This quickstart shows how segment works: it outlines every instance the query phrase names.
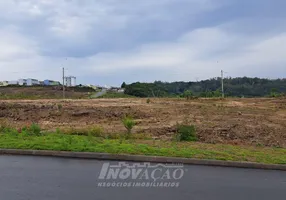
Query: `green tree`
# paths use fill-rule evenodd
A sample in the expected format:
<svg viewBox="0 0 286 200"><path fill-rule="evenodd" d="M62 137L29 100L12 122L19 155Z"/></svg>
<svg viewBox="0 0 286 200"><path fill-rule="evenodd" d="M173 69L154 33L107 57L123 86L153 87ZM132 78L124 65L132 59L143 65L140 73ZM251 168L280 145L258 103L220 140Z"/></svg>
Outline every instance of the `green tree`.
<svg viewBox="0 0 286 200"><path fill-rule="evenodd" d="M272 88L270 93L270 97L279 97L283 95L281 94L280 94L276 88Z"/></svg>
<svg viewBox="0 0 286 200"><path fill-rule="evenodd" d="M124 81L121 86L121 88L126 88L126 83Z"/></svg>
<svg viewBox="0 0 286 200"><path fill-rule="evenodd" d="M138 82L127 85L126 84L125 93L133 96L142 97L167 97L178 96L183 97L190 94L189 91L195 96L208 97L221 97L221 78L212 78L212 79L200 81L201 82L174 82L170 83L158 81L156 81L153 83L142 83ZM271 95L269 94L276 96L286 92L286 79L275 79L275 80L255 78L244 77L232 78L224 78L225 92L225 96L243 97L263 97ZM273 91L272 88L277 88Z"/></svg>
<svg viewBox="0 0 286 200"><path fill-rule="evenodd" d="M190 99L194 96L192 91L188 90L184 91L184 92L181 96L185 98Z"/></svg>

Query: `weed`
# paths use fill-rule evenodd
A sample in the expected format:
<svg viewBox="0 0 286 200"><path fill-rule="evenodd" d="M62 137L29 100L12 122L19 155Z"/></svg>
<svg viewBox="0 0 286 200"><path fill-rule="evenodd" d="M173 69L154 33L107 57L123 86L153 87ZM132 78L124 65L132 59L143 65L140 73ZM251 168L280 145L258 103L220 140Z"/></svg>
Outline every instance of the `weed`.
<svg viewBox="0 0 286 200"><path fill-rule="evenodd" d="M93 140L93 136L91 132L89 132L87 136L87 140L90 142L94 141Z"/></svg>
<svg viewBox="0 0 286 200"><path fill-rule="evenodd" d="M16 131L19 133L20 133L25 136L40 136L42 135L41 128L38 124L33 123L32 125L25 126L22 128Z"/></svg>
<svg viewBox="0 0 286 200"><path fill-rule="evenodd" d="M73 142L73 137L69 136L71 137L67 137L67 142L70 146Z"/></svg>
<svg viewBox="0 0 286 200"><path fill-rule="evenodd" d="M41 135L41 127L37 124L33 123L30 127L29 126L27 130L28 132L28 133L32 135L39 136Z"/></svg>
<svg viewBox="0 0 286 200"><path fill-rule="evenodd" d="M69 128L60 130L61 133L68 135L83 135L87 136L88 134L88 129L78 129L71 127L73 128Z"/></svg>
<svg viewBox="0 0 286 200"><path fill-rule="evenodd" d="M62 149L60 150L67 150L69 146L69 144L66 138L61 138L63 139L59 141L61 141L61 147Z"/></svg>
<svg viewBox="0 0 286 200"><path fill-rule="evenodd" d="M152 135L151 134L139 133L134 133L136 134L132 134L131 138L133 139L146 140L151 140L152 139Z"/></svg>
<svg viewBox="0 0 286 200"><path fill-rule="evenodd" d="M151 100L148 98L146 101L147 104L151 103Z"/></svg>
<svg viewBox="0 0 286 200"><path fill-rule="evenodd" d="M260 143L257 143L256 146L259 147L263 147L264 145Z"/></svg>
<svg viewBox="0 0 286 200"><path fill-rule="evenodd" d="M17 130L13 128L9 128L5 129L4 133L14 137L18 137L19 134Z"/></svg>
<svg viewBox="0 0 286 200"><path fill-rule="evenodd" d="M128 95L123 93L109 92L107 92L107 93L101 96L97 97L98 98L137 98L134 96ZM91 98L93 98L92 95Z"/></svg>
<svg viewBox="0 0 286 200"><path fill-rule="evenodd" d="M176 138L177 136L177 141L196 141L198 140L195 127L194 125L182 125L178 124L177 127L177 133Z"/></svg>
<svg viewBox="0 0 286 200"><path fill-rule="evenodd" d="M63 151L84 152L93 152L117 154L134 154L143 155L164 156L179 157L203 159L230 160L228 161L244 161L274 164L286 164L286 150L281 148L258 147L236 146L232 145L216 144L217 145L188 142L174 143L159 140L155 141L133 140L133 141L121 139L106 139L93 137L92 141L86 136L58 134L44 134L39 137L34 135L26 136L22 139L18 135L16 139L13 134L17 134L17 129L10 129L13 131L9 134L0 134L0 148L5 149L24 149L47 150Z"/></svg>
<svg viewBox="0 0 286 200"><path fill-rule="evenodd" d="M127 137L130 138L133 127L137 124L136 123L132 117L128 116L127 116L123 118L122 122L124 126L127 130Z"/></svg>
<svg viewBox="0 0 286 200"><path fill-rule="evenodd" d="M61 132L60 128L56 128L56 134L62 134L62 130Z"/></svg>
<svg viewBox="0 0 286 200"><path fill-rule="evenodd" d="M11 126L7 121L1 120L0 123L0 132L5 132L13 127L11 127Z"/></svg>
<svg viewBox="0 0 286 200"><path fill-rule="evenodd" d="M95 127L91 127L88 131L88 135L94 136L97 137L102 137L104 133L104 132L103 128L98 126L93 126Z"/></svg>
<svg viewBox="0 0 286 200"><path fill-rule="evenodd" d="M62 110L63 107L62 104L58 104L58 106L57 104L58 110Z"/></svg>
<svg viewBox="0 0 286 200"><path fill-rule="evenodd" d="M92 135L94 137L103 137L104 135L104 129L102 127L98 126L91 126L93 127L81 128L71 128L60 130L55 131L58 133L62 133L68 135L81 135L85 136Z"/></svg>

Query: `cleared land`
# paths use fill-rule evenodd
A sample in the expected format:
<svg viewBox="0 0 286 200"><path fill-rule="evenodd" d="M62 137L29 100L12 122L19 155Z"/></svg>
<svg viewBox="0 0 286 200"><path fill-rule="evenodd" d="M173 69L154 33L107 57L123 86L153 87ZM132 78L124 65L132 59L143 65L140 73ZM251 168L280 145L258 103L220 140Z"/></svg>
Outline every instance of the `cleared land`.
<svg viewBox="0 0 286 200"><path fill-rule="evenodd" d="M61 99L63 95L62 88L61 86L34 86L30 87L24 86L23 87L19 86L9 86L5 87L0 87L0 99ZM87 99L90 95L90 93L95 92L92 88L70 87L66 87L65 90L65 94L67 98L76 99Z"/></svg>
<svg viewBox="0 0 286 200"><path fill-rule="evenodd" d="M19 128L32 123L38 123L43 129L56 132L56 128L80 130L87 129L95 126L103 128L105 133L112 135L125 132L125 128L122 124L121 120L125 115L129 115L133 116L137 123L133 131L161 141L171 141L176 132L176 123L183 123L193 124L196 126L199 142L205 143L255 146L278 147L286 148L286 99L227 99L223 100L219 99L199 99L195 100L173 99L151 99L151 103L147 103L145 99L134 99L106 99L82 100L0 100L0 120Z"/></svg>

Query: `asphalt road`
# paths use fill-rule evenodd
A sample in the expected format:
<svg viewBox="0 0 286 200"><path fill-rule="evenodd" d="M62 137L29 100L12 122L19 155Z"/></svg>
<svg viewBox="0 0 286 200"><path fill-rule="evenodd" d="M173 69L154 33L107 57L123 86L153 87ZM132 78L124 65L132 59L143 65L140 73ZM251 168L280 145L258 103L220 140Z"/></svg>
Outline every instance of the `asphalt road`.
<svg viewBox="0 0 286 200"><path fill-rule="evenodd" d="M270 200L286 200L286 172L278 171L270 171L247 169L226 168L201 166L184 166L185 173L178 188L148 188L118 187L106 188L98 187L98 179L102 165L107 161L72 159L67 159L47 157L6 156L5 156L0 156L0 200L94 200L103 199L110 200L114 199L119 200L135 199L137 200L146 199L150 200L154 199L159 200L179 200L183 199L194 200L249 200ZM117 164L117 162L108 162L111 164Z"/></svg>

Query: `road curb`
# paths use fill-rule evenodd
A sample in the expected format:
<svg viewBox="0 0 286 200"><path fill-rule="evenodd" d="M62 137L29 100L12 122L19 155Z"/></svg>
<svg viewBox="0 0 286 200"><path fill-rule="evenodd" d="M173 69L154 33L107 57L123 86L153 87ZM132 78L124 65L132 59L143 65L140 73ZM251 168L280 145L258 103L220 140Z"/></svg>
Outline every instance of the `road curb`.
<svg viewBox="0 0 286 200"><path fill-rule="evenodd" d="M286 171L286 165L268 164L264 164L248 162L218 161L220 160L209 160L186 158L169 157L153 156L134 155L120 154L97 153L87 152L77 152L57 151L35 150L28 150L6 149L0 149L0 155L15 155L38 156L49 156L67 158L95 159L102 160L106 160L135 161L139 162L172 163L176 163L196 165L215 166L226 167L247 168L258 169L275 170L279 170Z"/></svg>

